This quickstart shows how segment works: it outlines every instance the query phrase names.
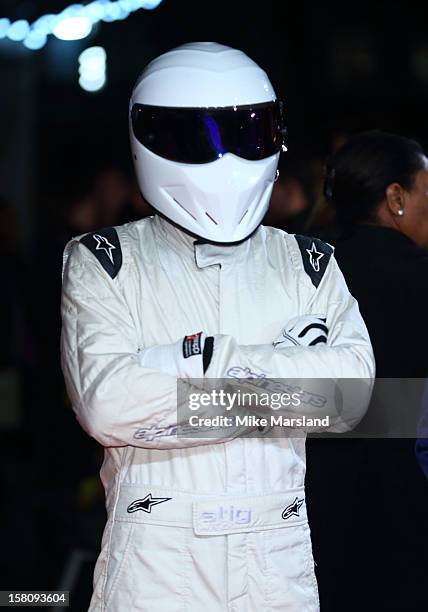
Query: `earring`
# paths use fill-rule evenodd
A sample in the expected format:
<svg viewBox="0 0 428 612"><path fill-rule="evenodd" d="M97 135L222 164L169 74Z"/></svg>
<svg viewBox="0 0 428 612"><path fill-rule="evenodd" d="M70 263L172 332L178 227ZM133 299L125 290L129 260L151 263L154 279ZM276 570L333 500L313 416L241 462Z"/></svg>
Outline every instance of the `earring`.
<svg viewBox="0 0 428 612"><path fill-rule="evenodd" d="M401 207L400 209L398 209L397 214L398 216L402 216L404 215L404 211Z"/></svg>

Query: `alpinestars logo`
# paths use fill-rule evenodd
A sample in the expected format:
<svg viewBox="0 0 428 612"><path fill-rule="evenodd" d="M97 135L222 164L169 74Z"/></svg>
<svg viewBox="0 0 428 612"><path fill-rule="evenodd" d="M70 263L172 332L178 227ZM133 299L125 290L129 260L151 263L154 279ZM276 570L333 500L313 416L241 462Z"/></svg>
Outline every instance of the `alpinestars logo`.
<svg viewBox="0 0 428 612"><path fill-rule="evenodd" d="M310 264L316 273L320 271L320 263L319 263L321 258L324 257L324 253L317 251L316 247L315 242L312 242L311 248L306 250L309 256L309 260Z"/></svg>
<svg viewBox="0 0 428 612"><path fill-rule="evenodd" d="M300 509L304 502L304 499L298 499L298 497L295 497L294 501L285 508L282 514L282 518L285 520L289 519L290 517L295 516L299 517L300 515L299 513Z"/></svg>
<svg viewBox="0 0 428 612"><path fill-rule="evenodd" d="M96 234L94 234L93 237L96 241L97 243L96 250L104 250L112 263L113 265L114 263L112 251L113 250L117 248L107 240L104 236Z"/></svg>
<svg viewBox="0 0 428 612"><path fill-rule="evenodd" d="M127 511L128 513L132 513L140 510L146 513L150 513L153 506L163 503L172 499L172 498L154 498L150 492L147 496L142 499L138 499L133 502L128 506Z"/></svg>

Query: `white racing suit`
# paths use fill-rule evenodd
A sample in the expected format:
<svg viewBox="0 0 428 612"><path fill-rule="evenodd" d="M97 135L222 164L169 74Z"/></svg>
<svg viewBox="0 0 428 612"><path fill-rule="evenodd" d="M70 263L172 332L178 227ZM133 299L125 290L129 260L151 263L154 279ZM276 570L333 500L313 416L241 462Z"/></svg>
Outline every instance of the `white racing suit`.
<svg viewBox="0 0 428 612"><path fill-rule="evenodd" d="M278 611L311 612L320 609L304 497L305 439L281 437L182 440L175 435L177 380L173 375L142 365L144 354L150 347L173 344L184 336L201 330L214 338L214 351L206 377L227 376L229 369L280 378L373 378L374 364L369 338L356 302L349 293L328 244L263 226L241 245L223 246L200 243L157 216L115 228L110 228L69 242L64 255L62 314L62 365L72 405L83 428L106 448L101 477L105 488L108 518L94 575L94 591L89 611L130 612L249 612ZM328 343L311 347L295 346L278 351L271 345L289 319L310 313L325 313L329 330ZM360 417L366 409L368 398L361 398Z"/></svg>

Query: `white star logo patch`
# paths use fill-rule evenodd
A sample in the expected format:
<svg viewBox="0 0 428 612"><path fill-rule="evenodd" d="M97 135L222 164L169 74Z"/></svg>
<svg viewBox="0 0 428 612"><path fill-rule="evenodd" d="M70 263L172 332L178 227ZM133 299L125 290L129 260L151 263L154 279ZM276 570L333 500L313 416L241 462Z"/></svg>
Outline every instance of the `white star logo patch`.
<svg viewBox="0 0 428 612"><path fill-rule="evenodd" d="M112 252L113 249L117 248L109 242L105 237L94 233L93 237L97 242L96 250L104 250L112 263L113 265L114 263Z"/></svg>
<svg viewBox="0 0 428 612"><path fill-rule="evenodd" d="M306 250L309 256L310 265L311 265L315 272L319 272L320 270L320 266L319 262L322 257L324 257L324 253L320 252L317 251L316 247L315 242L312 242L311 248Z"/></svg>

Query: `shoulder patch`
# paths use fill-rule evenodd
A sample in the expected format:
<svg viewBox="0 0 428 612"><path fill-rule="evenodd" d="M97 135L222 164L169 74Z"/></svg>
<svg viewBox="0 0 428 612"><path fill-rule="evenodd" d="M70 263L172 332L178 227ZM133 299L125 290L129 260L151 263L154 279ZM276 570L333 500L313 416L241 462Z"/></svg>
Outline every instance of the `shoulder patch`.
<svg viewBox="0 0 428 612"><path fill-rule="evenodd" d="M122 251L116 228L110 227L86 235L79 240L83 244L95 255L108 274L114 279L118 273L122 265Z"/></svg>
<svg viewBox="0 0 428 612"><path fill-rule="evenodd" d="M307 236L299 235L294 235L301 253L304 269L311 279L314 286L318 287L322 279L325 272L333 251L333 247L318 239Z"/></svg>

